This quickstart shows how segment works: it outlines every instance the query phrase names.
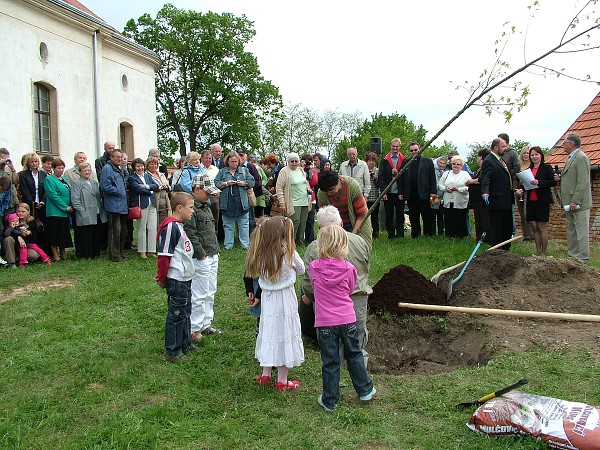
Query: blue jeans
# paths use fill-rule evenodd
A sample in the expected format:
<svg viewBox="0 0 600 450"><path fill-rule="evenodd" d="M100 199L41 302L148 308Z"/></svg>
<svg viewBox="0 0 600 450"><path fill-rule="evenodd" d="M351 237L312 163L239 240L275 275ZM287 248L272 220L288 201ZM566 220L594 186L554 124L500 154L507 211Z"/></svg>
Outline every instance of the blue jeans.
<svg viewBox="0 0 600 450"><path fill-rule="evenodd" d="M168 297L168 308L165 326L165 348L168 355L177 356L192 346L191 335L191 323L190 319L191 313L191 281L180 281L170 278L166 278L166 289Z"/></svg>
<svg viewBox="0 0 600 450"><path fill-rule="evenodd" d="M223 225L225 238L224 241L224 245L225 249L231 249L234 244L234 232L235 226L237 223L238 235L241 246L246 250L249 246L249 213L247 212L239 216L233 217L226 216L222 214Z"/></svg>
<svg viewBox="0 0 600 450"><path fill-rule="evenodd" d="M334 408L340 397L339 383L340 379L340 368L341 364L339 347L341 342L344 348L344 356L347 362L348 369L354 388L359 396L367 394L373 387L372 381L366 371L363 355L359 345L358 332L356 322L349 324L318 328L318 338L322 361L322 371L323 387L322 402L328 408Z"/></svg>

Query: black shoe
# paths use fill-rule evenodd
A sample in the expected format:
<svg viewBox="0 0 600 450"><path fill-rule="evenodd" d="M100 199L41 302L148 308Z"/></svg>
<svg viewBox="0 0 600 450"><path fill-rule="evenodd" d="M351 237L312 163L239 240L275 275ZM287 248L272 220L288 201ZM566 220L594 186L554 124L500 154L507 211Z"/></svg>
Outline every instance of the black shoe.
<svg viewBox="0 0 600 450"><path fill-rule="evenodd" d="M183 357L183 353L175 354L177 355L172 355L168 353L165 353L164 358L166 362L174 363L176 362Z"/></svg>

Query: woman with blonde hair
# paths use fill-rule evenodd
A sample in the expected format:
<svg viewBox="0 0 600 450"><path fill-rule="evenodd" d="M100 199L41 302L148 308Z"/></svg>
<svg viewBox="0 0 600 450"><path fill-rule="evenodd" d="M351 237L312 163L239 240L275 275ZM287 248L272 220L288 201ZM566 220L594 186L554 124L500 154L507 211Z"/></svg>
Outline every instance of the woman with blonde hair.
<svg viewBox="0 0 600 450"><path fill-rule="evenodd" d="M169 197L170 187L166 177L163 173L159 171L160 162L158 158L154 157L149 157L146 162L147 170L153 180L158 186L158 190L154 192L158 217L157 223L160 224L171 214L171 209Z"/></svg>
<svg viewBox="0 0 600 450"><path fill-rule="evenodd" d="M47 199L44 184L47 174L45 171L41 170L41 162L39 156L33 152L25 155L24 160L23 170L19 175L19 191L21 195L22 202L27 203L33 216L44 223L46 218L45 207ZM42 243L44 239L40 236Z"/></svg>

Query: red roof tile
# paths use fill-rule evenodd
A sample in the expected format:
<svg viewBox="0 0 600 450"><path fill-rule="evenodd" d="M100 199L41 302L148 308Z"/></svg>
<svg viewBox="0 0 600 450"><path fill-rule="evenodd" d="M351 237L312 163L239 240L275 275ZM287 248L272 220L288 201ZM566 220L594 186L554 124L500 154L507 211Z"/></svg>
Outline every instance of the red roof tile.
<svg viewBox="0 0 600 450"><path fill-rule="evenodd" d="M591 103L582 113L579 117L560 138L552 148L545 160L548 164L553 165L564 166L568 155L562 150L562 144L567 134L572 133L577 133L581 138L582 143L581 148L589 158L592 165L596 165L600 164L600 93L598 93Z"/></svg>
<svg viewBox="0 0 600 450"><path fill-rule="evenodd" d="M68 4L86 13L103 21L105 21L104 20L77 0L61 0Z"/></svg>

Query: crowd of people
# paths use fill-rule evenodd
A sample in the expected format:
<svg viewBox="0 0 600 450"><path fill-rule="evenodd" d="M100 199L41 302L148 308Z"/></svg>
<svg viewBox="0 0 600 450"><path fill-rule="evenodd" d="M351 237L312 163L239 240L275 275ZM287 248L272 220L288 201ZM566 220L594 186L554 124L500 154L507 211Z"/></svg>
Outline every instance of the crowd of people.
<svg viewBox="0 0 600 450"><path fill-rule="evenodd" d="M402 142L398 137L390 142L390 151L379 160L377 153L368 152L360 159L356 147L347 149L347 158L335 172L327 158L320 154L288 154L285 163L272 153L261 159L240 149L224 155L218 142L202 152L192 152L176 160L176 168L170 177L155 148L150 151L147 159L136 158L129 164L126 155L109 142L104 143L104 154L95 160L95 168L91 167L84 152L76 153L73 167L68 168L61 158L31 153L22 156L22 171L16 171L7 149L0 149L0 212L3 218L2 263L12 268L26 266L16 257L22 244L8 230L7 213L16 213L20 203L28 206L32 219L28 227L36 230L26 237L49 255L51 263L66 259L66 248L75 247L75 257L95 258L105 251L111 261L118 262L125 260L123 251L136 246L140 258L156 258L156 229L171 212L170 198L173 192L192 192L193 178L206 173L221 192L209 203L218 238L226 250L232 249L236 235L242 248L248 249L257 218L271 215L272 208L292 220L296 245L308 245L315 239L314 220L320 206L331 204L339 208L346 231L358 231L370 246L384 227L389 239L403 237L407 229L413 238L438 234L453 237L472 235L470 210L474 220L474 234L478 239L485 233L485 242L495 245L509 240L516 232L516 222L520 221L524 240L535 240L536 254L545 255L548 241L547 230L550 204L557 198L552 189L561 178L544 161L544 155L539 146L510 149L508 135L501 133L487 149L478 150L475 173L455 150L434 159L423 157L419 143L410 142L407 156L401 152ZM585 262L589 256L583 222L587 204L589 184L578 182L577 189L586 191L577 195L576 214L567 209L571 242L579 242L568 254ZM531 170L533 182L523 184L517 174ZM584 179L586 167L579 163L577 180ZM383 200L384 220L380 225L379 194ZM40 255L31 251L26 263L40 259ZM579 136L571 134L576 150L580 144ZM137 223L137 237L133 237L134 219ZM367 210L374 207L366 223ZM401 177L395 176L409 164ZM508 251L510 242L502 247ZM566 192L566 199L574 194Z"/></svg>
<svg viewBox="0 0 600 450"><path fill-rule="evenodd" d="M473 209L476 237L488 236L488 242L510 248L509 238L515 233L515 209L530 228L524 239L534 239L538 255L546 253L548 237L546 227L553 198L552 188L560 182L562 205L567 215L568 256L585 263L589 257L590 166L577 134L568 134L563 145L569 157L560 175L545 163L541 147L522 148L520 155L509 147L509 137L503 133L477 154L478 169L472 173L462 157L454 152L434 160L422 156L419 143L411 142L407 158L401 152L402 142L397 138L391 141L390 150L377 166L377 154L368 151L361 162L356 148L348 149L348 160L342 163L338 174L324 156L289 154L284 165L273 153L260 160L240 149L223 156L219 143L200 153L191 152L179 161L171 178L153 148L146 159L135 158L129 167L126 155L111 142L104 143L104 154L95 161L95 174L83 151L75 155L72 169L60 158L40 158L35 152L23 156L22 171L16 172L7 149L0 149L0 203L4 220L3 254L9 267L23 267L38 259L49 265L67 258L66 249L74 246L77 258L96 258L105 250L110 261L123 262L126 245L132 242L132 220L137 220L137 251L140 258L157 258L157 285L167 290L168 306L165 328L165 360L175 362L186 353L196 353L204 336L224 334L213 324L221 239L225 250L233 248L236 231L241 247L247 251L244 280L249 308L257 318L255 356L263 372L255 378L262 387L272 385L273 369L277 370L276 391L296 390L301 382L288 379L289 370L304 363L303 333L318 338L322 362L322 393L316 400L325 411L332 412L340 398L340 358L344 358L359 400L370 401L377 392L367 371L368 358L367 299L372 290L368 283L372 243L380 231L378 215L367 215L383 192L386 231L390 240L404 236L406 207L412 236L440 234L460 238L470 235L469 209ZM295 295L296 276L303 274L300 303ZM295 249L306 243L303 258ZM315 238L314 219L319 229Z"/></svg>

